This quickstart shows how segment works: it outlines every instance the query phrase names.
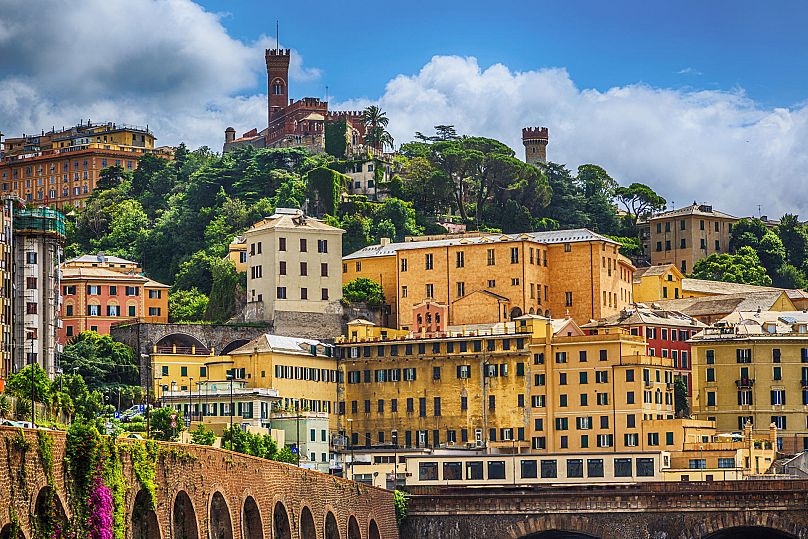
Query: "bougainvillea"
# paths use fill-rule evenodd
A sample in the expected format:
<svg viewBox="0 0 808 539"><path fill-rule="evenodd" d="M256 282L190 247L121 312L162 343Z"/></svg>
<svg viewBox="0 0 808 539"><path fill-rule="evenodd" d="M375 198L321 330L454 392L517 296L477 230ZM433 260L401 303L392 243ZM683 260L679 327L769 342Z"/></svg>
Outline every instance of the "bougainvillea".
<svg viewBox="0 0 808 539"><path fill-rule="evenodd" d="M93 481L88 500L88 508L87 531L91 539L113 539L114 532L113 527L113 515L114 511L112 494L111 489L104 484L102 478L102 470L99 468Z"/></svg>

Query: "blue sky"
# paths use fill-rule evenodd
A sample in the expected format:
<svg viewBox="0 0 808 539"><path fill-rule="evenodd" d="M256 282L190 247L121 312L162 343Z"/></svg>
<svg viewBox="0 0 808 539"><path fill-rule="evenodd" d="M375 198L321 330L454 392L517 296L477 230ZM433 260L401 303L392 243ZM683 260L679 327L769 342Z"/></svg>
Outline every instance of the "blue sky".
<svg viewBox="0 0 808 539"><path fill-rule="evenodd" d="M602 1L566 1L368 2L349 0L338 2L308 1L303 8L300 2L253 0L231 1L207 0L200 2L209 10L226 14L221 20L231 34L247 42L275 32L275 21L279 20L281 40L302 53L308 65L322 70L322 79L297 86L305 95L322 95L328 84L330 96L378 98L388 80L400 73L414 73L434 55L475 56L483 66L501 62L518 71L563 66L580 87L602 89L639 82L662 87L735 90L740 88L764 106L790 106L805 101L808 91L808 32L804 31L808 13L807 2L699 1L656 2L620 0ZM313 14L317 24L304 13Z"/></svg>
<svg viewBox="0 0 808 539"><path fill-rule="evenodd" d="M546 126L550 129L549 159L573 169L588 162L601 165L621 184L640 182L650 185L678 207L696 200L739 216L756 214L758 203L769 217L792 211L808 219L808 60L808 2L697 1L537 1L395 2L251 0L62 0L50 2L47 9L31 9L31 0L3 0L0 16L0 129L8 136L75 124L87 119L149 125L161 144L221 149L226 127L232 126L240 133L266 127L266 79L264 49L275 44L275 20L279 20L281 44L294 50L289 97L324 97L328 86L331 109L355 110L375 103L388 113L392 135L398 145L438 124L454 124L459 133L497 138L522 155L521 127Z"/></svg>

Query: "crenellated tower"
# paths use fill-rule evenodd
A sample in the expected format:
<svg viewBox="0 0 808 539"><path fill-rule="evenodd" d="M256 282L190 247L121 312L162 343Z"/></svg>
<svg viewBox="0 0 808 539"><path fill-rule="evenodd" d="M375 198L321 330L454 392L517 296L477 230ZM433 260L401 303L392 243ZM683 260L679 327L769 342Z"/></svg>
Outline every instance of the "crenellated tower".
<svg viewBox="0 0 808 539"><path fill-rule="evenodd" d="M525 161L529 164L536 165L540 163L544 164L547 160L546 149L549 140L548 127L527 127L522 129L522 140L525 147Z"/></svg>
<svg viewBox="0 0 808 539"><path fill-rule="evenodd" d="M288 90L288 76L290 60L290 49L279 49L266 49L265 56L268 79L268 125L289 105Z"/></svg>

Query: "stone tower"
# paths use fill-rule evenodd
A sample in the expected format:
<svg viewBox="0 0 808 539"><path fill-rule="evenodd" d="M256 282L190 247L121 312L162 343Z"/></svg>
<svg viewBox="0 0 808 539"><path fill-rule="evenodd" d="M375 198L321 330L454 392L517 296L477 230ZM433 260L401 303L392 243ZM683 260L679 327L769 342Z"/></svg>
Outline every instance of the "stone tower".
<svg viewBox="0 0 808 539"><path fill-rule="evenodd" d="M269 107L268 118L268 126L279 113L289 105L288 92L288 75L290 59L290 49L267 49L265 52L268 80L268 103Z"/></svg>
<svg viewBox="0 0 808 539"><path fill-rule="evenodd" d="M536 165L540 163L546 163L547 159L546 154L546 149L548 142L548 128L544 127L527 127L522 129L522 140L525 147L525 161L529 164Z"/></svg>

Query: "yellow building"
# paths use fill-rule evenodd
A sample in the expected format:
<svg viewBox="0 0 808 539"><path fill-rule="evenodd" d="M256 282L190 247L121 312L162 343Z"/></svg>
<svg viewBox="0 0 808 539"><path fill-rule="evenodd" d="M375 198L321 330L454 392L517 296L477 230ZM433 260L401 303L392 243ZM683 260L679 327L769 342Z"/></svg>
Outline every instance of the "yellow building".
<svg viewBox="0 0 808 539"><path fill-rule="evenodd" d="M640 231L645 253L650 257L651 266L673 264L684 274L692 272L695 262L714 253L728 253L731 228L740 218L715 210L712 206L694 203L689 206L656 214L641 224Z"/></svg>
<svg viewBox="0 0 808 539"><path fill-rule="evenodd" d="M329 225L322 221L306 216L299 209L277 208L275 214L253 225L244 235L247 248L247 318L253 320L272 321L275 331L282 333L286 330L321 338L333 338L341 333L341 314L342 282L340 275L343 230Z"/></svg>
<svg viewBox="0 0 808 539"><path fill-rule="evenodd" d="M333 347L316 340L296 338L264 334L226 355L216 356L215 352L200 349L156 348L151 358L153 371L155 375L153 396L159 401L164 391L170 391L173 385L180 392L189 391L204 395L206 388L221 389L229 380L228 373L235 373L234 382L246 389L255 388L271 389L276 392L277 400L274 411L307 411L328 413L330 418L334 412L337 390L337 364L333 352ZM195 414L200 412L195 408Z"/></svg>
<svg viewBox="0 0 808 539"><path fill-rule="evenodd" d="M808 428L805 421L808 416L808 316L803 311L789 312L736 312L698 334L691 340L694 394L692 405L693 411L698 418L714 420L719 431L742 431L747 423L751 423L755 436L767 435L772 424L778 429L777 445L783 452L792 453L808 449Z"/></svg>
<svg viewBox="0 0 808 539"><path fill-rule="evenodd" d="M664 299L676 299L684 297L682 287L683 275L674 264L661 265L639 268L633 274L633 300L638 303L652 302Z"/></svg>
<svg viewBox="0 0 808 539"><path fill-rule="evenodd" d="M355 339L339 341L341 379L338 397L341 414L339 429L348 436L353 446L375 446L389 444L401 447L473 447L520 452L670 450L681 449L691 434L710 436L715 432L710 422L687 423L674 418L673 390L674 372L671 358L647 357L645 338L618 331L601 335L584 335L572 320L552 320L527 315L513 322L465 331L450 331L442 338L403 337L362 341Z"/></svg>
<svg viewBox="0 0 808 539"><path fill-rule="evenodd" d="M797 310L786 291L777 289L721 295L662 300L654 302L655 308L672 311L678 311L697 319L706 324L712 324L735 312L764 311L778 311L783 312Z"/></svg>
<svg viewBox="0 0 808 539"><path fill-rule="evenodd" d="M247 273L247 245L244 236L236 236L228 247L228 251L227 258L232 261L236 269L237 273Z"/></svg>
<svg viewBox="0 0 808 539"><path fill-rule="evenodd" d="M540 314L561 317L568 313L574 320L582 322L614 314L632 302L632 277L635 267L618 252L619 243L585 229L494 235L477 233L412 239L399 244L384 240L378 245L369 246L344 257L342 267L344 284L361 276L380 282L384 292L389 325L405 330L413 328L412 307L428 299L448 306L449 325L493 323L514 319L524 314Z"/></svg>

